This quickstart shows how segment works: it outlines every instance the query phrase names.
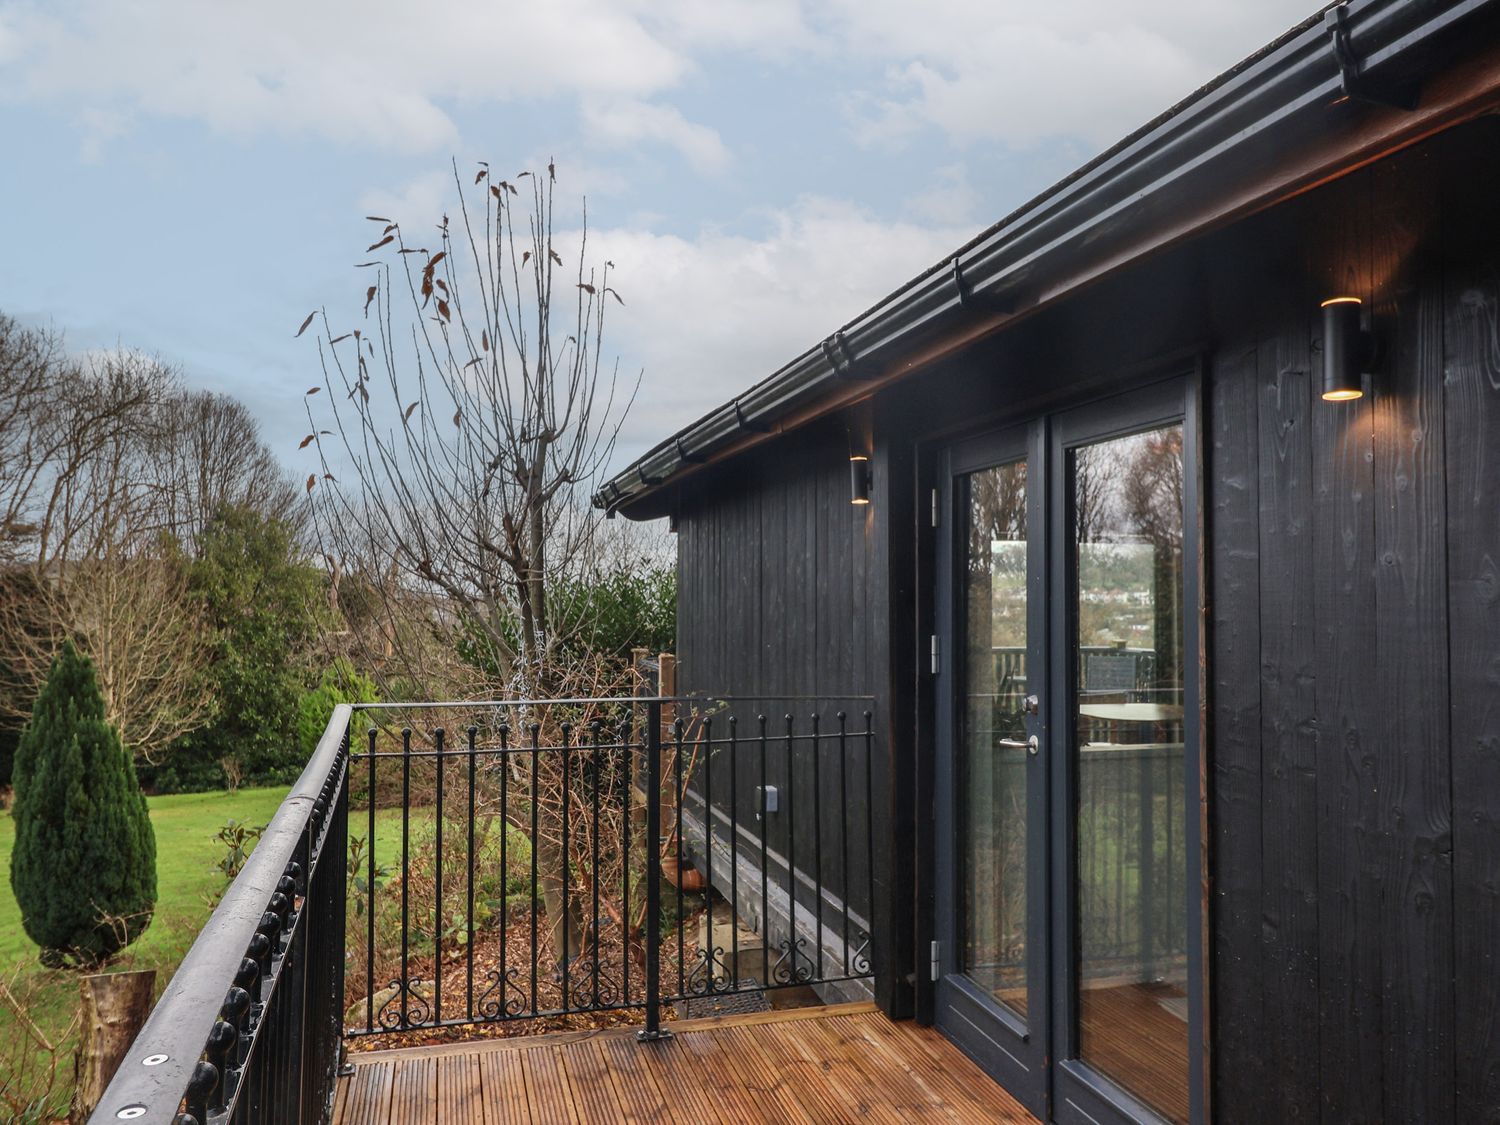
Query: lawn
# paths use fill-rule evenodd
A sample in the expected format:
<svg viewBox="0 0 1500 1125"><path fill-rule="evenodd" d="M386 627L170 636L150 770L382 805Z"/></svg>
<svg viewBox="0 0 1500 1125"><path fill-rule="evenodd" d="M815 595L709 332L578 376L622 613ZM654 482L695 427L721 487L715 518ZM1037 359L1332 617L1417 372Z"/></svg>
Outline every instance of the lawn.
<svg viewBox="0 0 1500 1125"><path fill-rule="evenodd" d="M216 865L226 849L214 836L230 817L259 826L268 822L288 791L284 788L241 789L235 794L218 792L150 797L148 801L157 847L158 907L151 926L131 949L132 957L149 964L154 957L175 950L180 956L184 934L190 939L209 912L203 897L224 886L224 877ZM4 873L4 883L0 890L0 967L10 968L21 958L35 959L38 950L22 929L20 914L9 884L10 859L14 841L14 823L8 811L0 816L0 868Z"/></svg>
<svg viewBox="0 0 1500 1125"><path fill-rule="evenodd" d="M0 976L13 991L0 1006L0 1118L45 1122L57 1119L67 1108L74 1038L68 1027L78 1007L78 977L74 972L45 970L39 964L37 947L25 934L9 880L15 825L8 811L0 815L0 970ZM207 897L227 884L217 864L226 850L215 834L231 818L259 826L269 822L285 795L285 787L147 798L157 842L158 904L148 931L110 966L114 969L156 969L156 993L161 993L210 912ZM10 996L23 1005L36 1029L56 1043L55 1057L37 1050L34 1040L15 1020ZM45 1073L55 1067L56 1077L49 1083Z"/></svg>

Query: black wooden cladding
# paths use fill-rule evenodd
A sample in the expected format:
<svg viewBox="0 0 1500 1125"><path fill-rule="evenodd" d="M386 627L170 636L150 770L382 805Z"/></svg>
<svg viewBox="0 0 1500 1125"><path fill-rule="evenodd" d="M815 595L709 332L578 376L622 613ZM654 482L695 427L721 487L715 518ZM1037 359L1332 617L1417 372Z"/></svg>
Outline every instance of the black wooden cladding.
<svg viewBox="0 0 1500 1125"><path fill-rule="evenodd" d="M847 783L862 827L869 788L865 710L881 708L872 680L876 665L868 623L871 509L849 503L848 434L842 424L828 424L777 444L773 456L718 477L702 502L688 501L679 511L678 690L684 694L724 694L759 698L733 703L713 718L713 737L726 738L731 714L740 741L759 738L758 716L767 716L767 777L792 815L767 817L769 846L784 854L794 824L797 869L807 878L799 904L813 906L810 890L820 873L813 857L821 816L826 839L836 839L828 821L836 788ZM821 858L821 881L830 899L848 899L858 918L868 918L871 850L865 843L844 853L830 844ZM796 768L789 770L784 716L794 714L798 731L805 732L814 712L824 733L836 731L840 709L847 715L847 753L827 738L820 744L818 785L824 800L812 801L812 765L806 754L795 750ZM743 755L737 777L740 824L755 832L755 788L761 781L757 754ZM888 741L883 731L870 741L883 763ZM722 808L727 775L722 772L713 789ZM877 938L877 970L889 947ZM884 714L872 714L868 722L884 728ZM883 787L887 766L875 771Z"/></svg>
<svg viewBox="0 0 1500 1125"><path fill-rule="evenodd" d="M850 506L843 424L812 426L706 476L681 498L679 643L684 687L713 691L877 694L882 732L876 806L893 821L876 845L877 885L888 899L877 935L899 955L887 978L913 971L925 876L912 860L913 818L925 817L913 757L929 749L920 723L926 508L911 457L938 434L1014 419L1129 384L1131 370L1160 372L1163 357L1197 350L1205 357L1212 1097L1216 1121L1500 1122L1500 220L1500 121L1470 123L1173 253L1160 256L875 399L875 503L859 511ZM1380 351L1370 395L1352 404L1323 403L1317 373L1320 300L1358 295L1372 314Z"/></svg>

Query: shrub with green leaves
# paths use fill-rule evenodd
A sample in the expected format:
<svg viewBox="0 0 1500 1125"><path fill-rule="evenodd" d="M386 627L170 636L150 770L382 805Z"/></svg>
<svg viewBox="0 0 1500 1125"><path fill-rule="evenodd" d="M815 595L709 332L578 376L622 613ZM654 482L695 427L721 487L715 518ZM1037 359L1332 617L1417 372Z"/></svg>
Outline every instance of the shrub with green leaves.
<svg viewBox="0 0 1500 1125"><path fill-rule="evenodd" d="M375 703L380 699L374 681L359 672L347 658L339 657L323 673L317 687L302 693L298 701L297 728L298 743L305 761L310 759L325 730L335 706L341 703Z"/></svg>
<svg viewBox="0 0 1500 1125"><path fill-rule="evenodd" d="M55 659L16 750L14 819L16 834L11 866L12 886L26 932L41 947L43 963L97 965L136 939L149 923L156 899L156 841L131 757L115 728L107 722L93 662L67 642Z"/></svg>

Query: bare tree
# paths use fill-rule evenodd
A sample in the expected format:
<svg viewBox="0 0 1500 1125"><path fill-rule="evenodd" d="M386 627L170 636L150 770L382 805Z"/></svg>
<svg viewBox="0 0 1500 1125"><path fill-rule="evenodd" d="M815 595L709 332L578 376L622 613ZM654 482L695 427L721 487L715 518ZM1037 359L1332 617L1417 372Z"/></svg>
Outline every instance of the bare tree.
<svg viewBox="0 0 1500 1125"><path fill-rule="evenodd" d="M279 516L294 509L295 491L269 453L245 407L219 394L186 391L168 365L138 353L117 351L83 364L67 356L60 334L23 328L0 317L0 530L0 659L16 690L6 692L0 710L23 719L61 641L71 636L99 666L108 714L133 750L150 760L212 715L212 700L200 687L209 652L199 608L189 592L187 559L197 536L221 504L246 504Z"/></svg>
<svg viewBox="0 0 1500 1125"><path fill-rule="evenodd" d="M443 217L432 248L410 243L400 224L378 216L374 240L362 327L335 333L324 311L318 346L324 381L307 392L309 428L320 466L306 481L325 555L344 588L353 573L382 606L372 641L398 673L430 686L432 666L461 654L475 691L534 698L553 696L568 680L560 646L579 626L549 591L588 564L599 526L588 495L610 458L628 402L616 402L617 369L600 369L606 302L623 302L610 284L611 263L590 263L585 209L580 232L565 240L554 228L555 169L499 181L482 164L469 185L453 167L459 218ZM579 924L561 911L567 863L548 830L536 842L553 947L581 951Z"/></svg>
<svg viewBox="0 0 1500 1125"><path fill-rule="evenodd" d="M192 545L217 513L227 507L241 507L299 526L305 514L292 480L261 438L258 425L243 402L229 396L208 391L179 389L157 400L150 441L143 450L155 488L153 521L180 541Z"/></svg>

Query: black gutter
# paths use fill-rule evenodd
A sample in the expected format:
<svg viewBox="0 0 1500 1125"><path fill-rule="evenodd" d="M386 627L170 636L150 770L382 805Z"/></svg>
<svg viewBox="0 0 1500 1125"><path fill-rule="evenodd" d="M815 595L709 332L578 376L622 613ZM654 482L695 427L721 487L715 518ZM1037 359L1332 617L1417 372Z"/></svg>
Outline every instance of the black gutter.
<svg viewBox="0 0 1500 1125"><path fill-rule="evenodd" d="M1462 19L1496 4L1496 0L1350 0L1328 6L1073 173L768 377L653 448L605 484L594 497L595 506L613 513L745 434L774 432L774 423L935 334L938 329L982 309L1001 312L1025 307L1027 284L1069 249L1083 248L1100 233L1125 226L1158 209L1182 182L1240 152L1346 98L1394 103L1409 102L1416 75L1403 72L1407 64Z"/></svg>

